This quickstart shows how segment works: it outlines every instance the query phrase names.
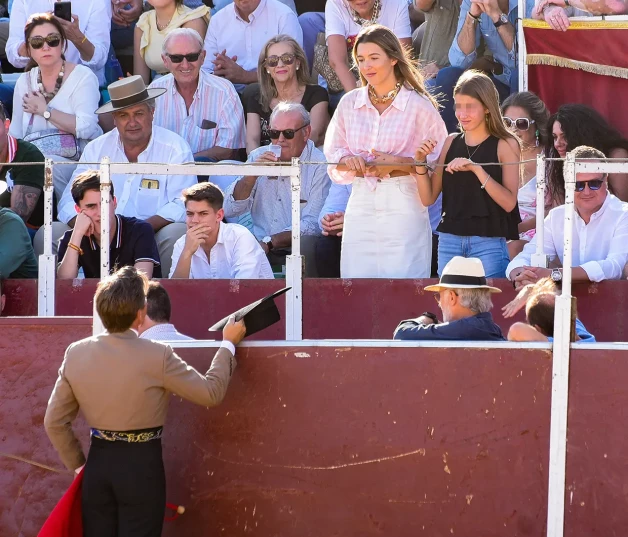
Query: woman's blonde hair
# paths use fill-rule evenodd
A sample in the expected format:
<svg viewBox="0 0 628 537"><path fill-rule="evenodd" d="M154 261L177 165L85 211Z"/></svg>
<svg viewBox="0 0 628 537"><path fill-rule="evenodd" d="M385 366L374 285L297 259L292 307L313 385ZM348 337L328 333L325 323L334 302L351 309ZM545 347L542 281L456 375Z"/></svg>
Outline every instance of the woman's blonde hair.
<svg viewBox="0 0 628 537"><path fill-rule="evenodd" d="M408 50L403 47L394 33L387 27L380 25L371 25L361 30L356 38L352 53L353 61L356 67L358 66L357 53L357 49L360 44L371 43L378 45L390 59L398 60L394 67L394 72L398 81L403 83L425 97L438 109L439 105L435 98L429 93L425 87L424 78L419 69L416 62L412 58ZM360 79L364 87L367 85L367 81L360 72Z"/></svg>
<svg viewBox="0 0 628 537"><path fill-rule="evenodd" d="M475 70L468 70L463 73L458 80L454 89L453 95L464 95L478 100L488 111L486 118L487 126L489 133L497 138L505 140L510 138L514 139L520 144L519 138L510 130L504 125L499 103L499 94L493 82L485 73Z"/></svg>
<svg viewBox="0 0 628 537"><path fill-rule="evenodd" d="M272 78L265 68L265 62L269 49L272 45L284 42L289 43L295 56L295 60L299 65L300 69L296 71L297 82L300 87L307 85L309 81L308 75L309 71L307 59L303 50L297 41L293 38L285 34L279 34L268 41L263 48L260 54L258 62L258 79L260 82L260 103L264 111L270 111L270 102L275 98L279 96L276 87Z"/></svg>

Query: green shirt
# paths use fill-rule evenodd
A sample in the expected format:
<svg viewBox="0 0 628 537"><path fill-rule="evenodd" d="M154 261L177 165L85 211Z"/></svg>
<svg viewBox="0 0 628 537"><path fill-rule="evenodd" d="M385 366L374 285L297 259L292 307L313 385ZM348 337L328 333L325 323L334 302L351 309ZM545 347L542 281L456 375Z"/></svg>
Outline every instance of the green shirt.
<svg viewBox="0 0 628 537"><path fill-rule="evenodd" d="M38 266L36 257L33 248L30 236L26 227L20 216L9 209L4 208L0 208L0 278L38 278Z"/></svg>
<svg viewBox="0 0 628 537"><path fill-rule="evenodd" d="M14 185L21 185L30 186L39 189L41 193L37 203L27 223L32 227L37 228L41 227L44 222L44 198L43 194L44 182L44 166L13 166L10 165L2 167L0 174L0 181L6 181L6 177L9 176ZM32 144L18 139L17 148L12 163L31 162L44 162L45 158L38 148ZM8 190L0 196L0 207L11 208L11 194Z"/></svg>

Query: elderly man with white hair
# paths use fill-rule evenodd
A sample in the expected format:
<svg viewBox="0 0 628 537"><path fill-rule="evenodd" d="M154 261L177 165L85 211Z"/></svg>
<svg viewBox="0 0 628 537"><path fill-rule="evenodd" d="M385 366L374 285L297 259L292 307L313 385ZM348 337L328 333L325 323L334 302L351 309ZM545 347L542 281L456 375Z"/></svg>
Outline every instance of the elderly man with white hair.
<svg viewBox="0 0 628 537"><path fill-rule="evenodd" d="M445 267L438 284L425 287L425 291L434 292L435 298L443 314L443 323L439 323L435 315L427 312L416 319L402 321L395 330L394 340L431 340L450 341L454 340L471 341L504 341L505 339L499 326L494 322L490 311L493 307L491 293L501 293L500 289L488 285L481 260L477 258L464 258L456 255Z"/></svg>
<svg viewBox="0 0 628 537"><path fill-rule="evenodd" d="M237 149L245 147L244 113L240 99L233 85L227 80L201 70L206 54L203 48L203 40L196 30L189 28L179 28L170 32L163 43L162 58L170 73L153 81L149 87L165 89L165 93L156 103L154 124L180 134L189 143L196 161L211 162L234 158Z"/></svg>
<svg viewBox="0 0 628 537"><path fill-rule="evenodd" d="M164 93L164 89L147 89L141 77L138 75L122 79L109 85L111 101L96 110L97 114L112 113L116 128L91 142L87 145L70 182L67 186L59 203L57 219L73 228L76 217L75 204L71 194L71 187L75 179L83 172L94 167L93 162L100 162L103 157L109 157L112 163L156 163L181 164L193 161L192 151L186 141L177 134L161 127L153 125L155 99ZM196 175L177 175L127 174L112 173L111 178L117 197L117 214L147 221L153 228L161 260L163 274L168 274L174 243L186 232L185 211L181 198L182 190L197 183ZM65 225L55 225L53 229L53 238L62 236L69 227ZM43 244L43 237L38 240Z"/></svg>
<svg viewBox="0 0 628 537"><path fill-rule="evenodd" d="M281 102L274 108L270 118L269 134L272 142L281 149L278 157L268 145L252 150L246 162L270 163L277 162L289 162L296 157L307 164L301 168L301 250L306 259L306 276L316 276L314 257L315 243L320 233L319 216L331 184L327 171L324 155L309 138L311 132L309 112L300 104ZM224 204L225 217L230 218L238 217L250 211L253 224L252 230L268 257L271 265L281 265L291 250L291 190L289 177L272 176L240 176L226 189Z"/></svg>

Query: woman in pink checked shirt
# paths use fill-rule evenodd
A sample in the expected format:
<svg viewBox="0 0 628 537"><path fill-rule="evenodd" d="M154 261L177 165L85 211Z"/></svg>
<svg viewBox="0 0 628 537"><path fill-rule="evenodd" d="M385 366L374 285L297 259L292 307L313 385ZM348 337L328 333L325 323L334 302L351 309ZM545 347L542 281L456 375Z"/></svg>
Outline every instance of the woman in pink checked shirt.
<svg viewBox="0 0 628 537"><path fill-rule="evenodd" d="M439 114L436 103L424 87L423 78L392 31L380 25L371 25L360 32L354 45L353 58L358 66L363 86L347 93L340 102L327 131L324 149L327 160L340 165L329 165L330 178L337 183L352 183L352 191L346 210L342 240L341 278L422 278L430 276L432 237L427 207L422 201L417 186L417 177L413 165L415 149L426 139L433 141L434 149L427 159L431 162L437 160L447 135L446 127Z"/></svg>

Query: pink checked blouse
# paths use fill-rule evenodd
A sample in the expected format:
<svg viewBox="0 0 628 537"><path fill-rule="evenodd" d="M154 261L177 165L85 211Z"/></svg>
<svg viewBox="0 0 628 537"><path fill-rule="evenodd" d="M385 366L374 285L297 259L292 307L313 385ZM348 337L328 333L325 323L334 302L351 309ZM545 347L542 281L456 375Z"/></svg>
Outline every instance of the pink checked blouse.
<svg viewBox="0 0 628 537"><path fill-rule="evenodd" d="M327 130L324 146L324 152L328 162L339 162L344 156L362 156L367 163L374 158L370 151L374 150L402 157L414 157L415 151L424 140L430 138L438 142L434 152L428 156L428 162L434 162L438 159L447 135L446 127L438 112L429 100L412 89L402 87L392 104L380 115L368 97L368 87L364 86L350 92L342 98ZM344 184L351 183L355 177L355 172L340 172L331 164L328 170L330 178L337 183ZM377 182L375 177L366 177L371 189L375 190Z"/></svg>

